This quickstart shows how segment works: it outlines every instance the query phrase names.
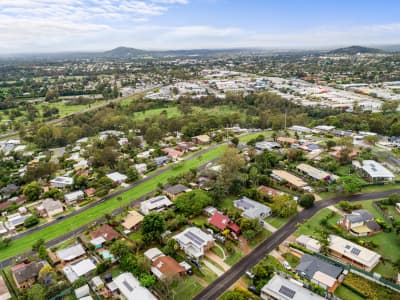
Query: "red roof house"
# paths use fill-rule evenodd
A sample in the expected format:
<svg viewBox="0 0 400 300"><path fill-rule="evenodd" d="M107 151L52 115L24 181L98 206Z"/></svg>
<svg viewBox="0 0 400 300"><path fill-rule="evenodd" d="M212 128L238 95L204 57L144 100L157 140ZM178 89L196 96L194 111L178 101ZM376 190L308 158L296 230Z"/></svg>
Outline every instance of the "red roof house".
<svg viewBox="0 0 400 300"><path fill-rule="evenodd" d="M184 153L175 149L171 148L166 148L162 149L162 151L163 152L168 155L168 156L172 158L176 158L181 157Z"/></svg>
<svg viewBox="0 0 400 300"><path fill-rule="evenodd" d="M103 237L105 239L103 240L110 241L116 239L120 236L119 233L115 230L109 225L107 224L105 224L99 228L98 229L91 232L90 233L91 238L94 239L99 237Z"/></svg>
<svg viewBox="0 0 400 300"><path fill-rule="evenodd" d="M222 231L226 229L227 228L235 232L236 233L240 232L240 227L236 224L230 220L230 218L222 214L217 211L214 214L211 218L209 222L209 223Z"/></svg>

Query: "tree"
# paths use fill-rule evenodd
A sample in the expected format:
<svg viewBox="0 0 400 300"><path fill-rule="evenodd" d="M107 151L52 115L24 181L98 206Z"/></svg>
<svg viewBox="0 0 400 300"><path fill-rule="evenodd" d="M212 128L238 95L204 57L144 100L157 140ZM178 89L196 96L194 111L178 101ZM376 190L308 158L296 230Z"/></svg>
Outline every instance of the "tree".
<svg viewBox="0 0 400 300"><path fill-rule="evenodd" d="M6 248L11 244L12 240L11 238L1 238L0 236L0 250Z"/></svg>
<svg viewBox="0 0 400 300"><path fill-rule="evenodd" d="M40 281L43 285L48 286L52 284L53 282L53 278L55 274L53 268L49 265L44 265L40 270L38 275L39 283Z"/></svg>
<svg viewBox="0 0 400 300"><path fill-rule="evenodd" d="M233 137L231 140L232 144L234 144L236 147L239 143L239 141L238 137Z"/></svg>
<svg viewBox="0 0 400 300"><path fill-rule="evenodd" d="M34 181L25 186L25 187L23 191L24 196L26 197L28 201L35 201L39 199L42 192L42 188L40 184L38 182Z"/></svg>
<svg viewBox="0 0 400 300"><path fill-rule="evenodd" d="M242 218L240 221L240 227L243 234L246 240L251 240L257 236L258 234L262 232L263 228L258 219L252 219Z"/></svg>
<svg viewBox="0 0 400 300"><path fill-rule="evenodd" d="M285 194L283 195L278 195L273 198L273 203L270 204L271 208L274 214L280 217L288 217L294 215L297 211L297 204L294 200L292 196Z"/></svg>
<svg viewBox="0 0 400 300"><path fill-rule="evenodd" d="M175 205L178 211L189 217L192 216L196 216L202 213L203 209L207 206L212 204L212 200L205 191L201 190L195 190L183 194L178 196L174 202Z"/></svg>
<svg viewBox="0 0 400 300"><path fill-rule="evenodd" d="M148 144L152 145L157 142L162 138L162 132L160 128L158 126L154 125L147 129L144 135L144 138Z"/></svg>
<svg viewBox="0 0 400 300"><path fill-rule="evenodd" d="M303 207L304 208L311 208L314 204L315 198L316 197L312 194L307 193L307 194L302 195L299 200L299 205Z"/></svg>
<svg viewBox="0 0 400 300"><path fill-rule="evenodd" d="M148 287L152 286L156 283L156 279L154 275L145 274L140 277L140 283L142 286L147 288Z"/></svg>
<svg viewBox="0 0 400 300"><path fill-rule="evenodd" d="M132 168L128 168L127 173L126 172L128 182L133 182L139 179L140 176L137 170L135 169L137 168L130 167Z"/></svg>
<svg viewBox="0 0 400 300"><path fill-rule="evenodd" d="M399 105L399 102L397 101L384 101L381 106L381 109L384 114L396 113L397 109Z"/></svg>
<svg viewBox="0 0 400 300"><path fill-rule="evenodd" d="M110 248L110 252L115 256L117 257L121 257L131 253L131 250L125 242L121 240L117 240L112 244Z"/></svg>
<svg viewBox="0 0 400 300"><path fill-rule="evenodd" d="M25 218L24 225L27 229L28 228L32 227L38 224L39 223L39 219L35 216L33 215L31 216L26 219Z"/></svg>
<svg viewBox="0 0 400 300"><path fill-rule="evenodd" d="M46 300L46 296L45 289L39 284L35 284L26 290L26 299L29 300Z"/></svg>
<svg viewBox="0 0 400 300"><path fill-rule="evenodd" d="M244 168L245 162L242 156L238 154L237 149L230 147L228 147L221 159L219 163L221 167L220 173L217 179L222 185L225 189L226 192L232 191L235 183L239 183L242 179L241 175L240 170Z"/></svg>
<svg viewBox="0 0 400 300"><path fill-rule="evenodd" d="M141 229L141 231L144 241L149 242L156 240L160 240L161 236L161 235L165 230L165 222L162 216L158 213L156 213L152 212L145 216L142 222Z"/></svg>
<svg viewBox="0 0 400 300"><path fill-rule="evenodd" d="M374 145L379 141L379 137L375 135L369 135L364 137L364 142L365 140L368 144L372 145Z"/></svg>
<svg viewBox="0 0 400 300"><path fill-rule="evenodd" d="M334 147L336 146L336 142L334 140L330 139L331 140L327 140L326 143L327 149L329 150Z"/></svg>
<svg viewBox="0 0 400 300"><path fill-rule="evenodd" d="M345 193L349 194L353 194L362 190L363 181L359 178L353 175L342 176L338 181L338 185Z"/></svg>
<svg viewBox="0 0 400 300"><path fill-rule="evenodd" d="M222 300L251 300L259 298L257 297L256 297L246 290L241 288L237 288L237 286L234 290L230 291L228 291L222 295L219 299Z"/></svg>

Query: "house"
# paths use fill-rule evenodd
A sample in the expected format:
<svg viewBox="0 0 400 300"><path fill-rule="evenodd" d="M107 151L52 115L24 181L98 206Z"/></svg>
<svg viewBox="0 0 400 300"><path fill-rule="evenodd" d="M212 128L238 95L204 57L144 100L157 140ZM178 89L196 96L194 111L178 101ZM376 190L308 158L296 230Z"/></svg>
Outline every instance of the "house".
<svg viewBox="0 0 400 300"><path fill-rule="evenodd" d="M271 141L264 141L260 142L256 142L255 145L255 149L262 151L269 150L267 151L272 151L273 149L277 149L281 148L281 145L279 143Z"/></svg>
<svg viewBox="0 0 400 300"><path fill-rule="evenodd" d="M72 205L76 203L76 202L81 200L84 199L85 195L82 191L78 190L64 195L64 199L67 205Z"/></svg>
<svg viewBox="0 0 400 300"><path fill-rule="evenodd" d="M72 261L76 259L85 255L87 253L86 252L82 245L78 243L78 244L56 251L56 254L59 259L64 262L67 262Z"/></svg>
<svg viewBox="0 0 400 300"><path fill-rule="evenodd" d="M337 159L341 159L343 155L342 151L344 151L345 147L341 146L336 146L330 149L334 150L328 153ZM359 155L359 152L355 149L351 149L349 153L348 154L349 159L353 159Z"/></svg>
<svg viewBox="0 0 400 300"><path fill-rule="evenodd" d="M17 288L21 289L22 288L29 288L35 283L39 273L39 271L45 266L49 264L45 261L35 261L37 262L25 263L24 263L16 265L11 268L12 276L16 284Z"/></svg>
<svg viewBox="0 0 400 300"><path fill-rule="evenodd" d="M178 185L171 186L165 189L164 188L164 192L171 200L175 200L180 194L185 193L191 191L191 189L181 184L176 184Z"/></svg>
<svg viewBox="0 0 400 300"><path fill-rule="evenodd" d="M368 180L373 181L393 181L395 177L394 174L379 163L373 160L365 160L360 163L359 161L352 161L352 165L358 170L359 170L366 176Z"/></svg>
<svg viewBox="0 0 400 300"><path fill-rule="evenodd" d="M294 131L297 132L308 134L312 132L312 129L311 129L307 127L296 125L292 126L289 129Z"/></svg>
<svg viewBox="0 0 400 300"><path fill-rule="evenodd" d="M127 230L138 230L141 223L144 217L141 214L134 210L130 211L129 211L127 215L124 219L121 225Z"/></svg>
<svg viewBox="0 0 400 300"><path fill-rule="evenodd" d="M157 258L164 255L158 248L151 248L144 252L144 257L150 261L151 262L155 261Z"/></svg>
<svg viewBox="0 0 400 300"><path fill-rule="evenodd" d="M135 164L134 166L138 173L143 174L147 171L147 165L145 163L141 163L139 164Z"/></svg>
<svg viewBox="0 0 400 300"><path fill-rule="evenodd" d="M277 169L273 170L271 176L279 181L285 181L290 185L298 189L299 189L303 188L307 186L307 183L300 178L286 171L282 170L275 170Z"/></svg>
<svg viewBox="0 0 400 300"><path fill-rule="evenodd" d="M43 200L41 204L38 206L36 208L41 216L45 216L52 217L61 213L63 213L64 209L63 205L62 205L61 201L49 198L47 199Z"/></svg>
<svg viewBox="0 0 400 300"><path fill-rule="evenodd" d="M176 148L181 151L184 152L191 151L194 147L195 149L195 147L194 143L190 142L179 142L178 144L177 142Z"/></svg>
<svg viewBox="0 0 400 300"><path fill-rule="evenodd" d="M109 179L111 179L113 183L118 184L118 185L123 183L127 180L127 176L118 172L114 172L106 175Z"/></svg>
<svg viewBox="0 0 400 300"><path fill-rule="evenodd" d="M278 137L277 140L278 143L283 144L294 144L298 143L298 140L293 138L287 137Z"/></svg>
<svg viewBox="0 0 400 300"><path fill-rule="evenodd" d="M6 228L9 230L14 230L18 227L24 224L25 220L31 216L33 215L29 213L29 214L22 215L19 213L14 213L16 214L9 215L7 216L7 220L5 224Z"/></svg>
<svg viewBox="0 0 400 300"><path fill-rule="evenodd" d="M188 255L197 258L201 257L210 249L214 246L215 242L214 238L211 235L204 232L197 227L189 227L182 232L178 234L173 237L178 243L183 251Z"/></svg>
<svg viewBox="0 0 400 300"><path fill-rule="evenodd" d="M95 246L94 247L94 249L99 249L103 247L103 244L107 241L101 236L94 238L89 241L91 245Z"/></svg>
<svg viewBox="0 0 400 300"><path fill-rule="evenodd" d="M95 194L95 190L96 192L95 188L88 188L86 189L85 189L84 193L89 197L93 197Z"/></svg>
<svg viewBox="0 0 400 300"><path fill-rule="evenodd" d="M197 135L199 136L192 137L192 141L196 144L207 144L211 142L211 138L207 135Z"/></svg>
<svg viewBox="0 0 400 300"><path fill-rule="evenodd" d="M74 290L75 295L77 299L80 299L86 296L89 296L90 294L90 290L88 284L86 284Z"/></svg>
<svg viewBox="0 0 400 300"><path fill-rule="evenodd" d="M93 239L100 237L104 238L105 241L111 241L116 239L120 236L118 232L109 225L107 224L105 224L103 225L97 229L91 232L90 233L90 237Z"/></svg>
<svg viewBox="0 0 400 300"><path fill-rule="evenodd" d="M333 292L338 285L340 277L344 270L343 268L337 266L327 262L317 257L308 254L304 254L301 258L300 262L296 268L295 271L297 274L324 288L325 289L329 289L330 292Z"/></svg>
<svg viewBox="0 0 400 300"><path fill-rule="evenodd" d="M303 287L303 284L292 279L288 279L280 275L274 275L268 282L261 290L261 299L267 300L271 299L282 300L323 300L324 298L318 295Z"/></svg>
<svg viewBox="0 0 400 300"><path fill-rule="evenodd" d="M167 156L162 156L160 157L156 157L154 160L155 164L156 162L157 167L159 167L163 165L169 161L169 157Z"/></svg>
<svg viewBox="0 0 400 300"><path fill-rule="evenodd" d="M335 177L331 174L322 170L316 168L310 165L304 163L300 163L296 168L298 171L318 181L324 181L335 180Z"/></svg>
<svg viewBox="0 0 400 300"><path fill-rule="evenodd" d="M116 277L113 281L118 290L126 300L157 300L157 298L147 289L141 286L139 281L129 272L125 272Z"/></svg>
<svg viewBox="0 0 400 300"><path fill-rule="evenodd" d="M314 130L316 130L320 132L329 132L333 130L334 128L335 130L335 126L324 125L320 125L315 127L314 126Z"/></svg>
<svg viewBox="0 0 400 300"><path fill-rule="evenodd" d="M74 182L73 178L64 176L59 176L51 180L50 181L51 186L58 188L65 188L72 185Z"/></svg>
<svg viewBox="0 0 400 300"><path fill-rule="evenodd" d="M95 291L102 289L104 286L104 281L99 277L101 276L95 276L95 278L94 276L90 282L92 287Z"/></svg>
<svg viewBox="0 0 400 300"><path fill-rule="evenodd" d="M184 267L182 267L173 257L163 255L158 257L152 262L151 268L151 272L160 280L163 280L167 278L177 278L184 275L186 271Z"/></svg>
<svg viewBox="0 0 400 300"><path fill-rule="evenodd" d="M216 211L210 219L209 224L217 228L222 231L226 229L228 229L238 234L240 233L240 227L235 223L230 220L230 218L217 211Z"/></svg>
<svg viewBox="0 0 400 300"><path fill-rule="evenodd" d="M329 235L329 248L332 255L352 264L359 267L364 269L369 272L380 262L381 255L380 255L375 252L335 235Z"/></svg>
<svg viewBox="0 0 400 300"><path fill-rule="evenodd" d="M14 195L16 195L19 190L19 186L18 186L14 184L10 184L0 189L0 194L2 197L2 199L8 199Z"/></svg>
<svg viewBox="0 0 400 300"><path fill-rule="evenodd" d="M0 276L0 300L7 300L11 299L11 295L5 282L3 278L3 277Z"/></svg>
<svg viewBox="0 0 400 300"><path fill-rule="evenodd" d="M179 157L183 156L184 152L182 152L178 150L176 150L172 148L165 148L161 150L163 151L161 152L163 152L169 156L170 157L174 159L181 158Z"/></svg>
<svg viewBox="0 0 400 300"><path fill-rule="evenodd" d="M281 191L270 187L265 186L261 185L263 186L259 186L257 189L262 195L272 199L273 198L276 196L285 194L285 193Z"/></svg>
<svg viewBox="0 0 400 300"><path fill-rule="evenodd" d="M311 251L319 253L321 248L321 245L319 241L306 235L301 235L296 239L296 243L301 246Z"/></svg>
<svg viewBox="0 0 400 300"><path fill-rule="evenodd" d="M173 204L165 195L161 195L147 200L142 202L141 201L140 210L144 215L146 215L153 211L155 212L159 212L173 205Z"/></svg>
<svg viewBox="0 0 400 300"><path fill-rule="evenodd" d="M89 259L84 259L70 264L64 267L63 271L69 282L72 283L74 282L82 276L86 276L93 273L96 268L96 266L91 259L87 258Z"/></svg>
<svg viewBox="0 0 400 300"><path fill-rule="evenodd" d="M382 229L379 224L376 223L373 215L367 210L363 209L355 210L350 214L345 214L344 217L339 220L337 223L351 233L357 236L362 236L371 235L380 232Z"/></svg>
<svg viewBox="0 0 400 300"><path fill-rule="evenodd" d="M239 209L243 211L242 216L251 219L259 218L263 219L271 215L273 213L272 212L271 208L266 205L250 199L246 197L243 197L239 199L234 201L234 206Z"/></svg>
<svg viewBox="0 0 400 300"><path fill-rule="evenodd" d="M8 231L4 225L4 224L1 220L0 223L0 235L6 234Z"/></svg>

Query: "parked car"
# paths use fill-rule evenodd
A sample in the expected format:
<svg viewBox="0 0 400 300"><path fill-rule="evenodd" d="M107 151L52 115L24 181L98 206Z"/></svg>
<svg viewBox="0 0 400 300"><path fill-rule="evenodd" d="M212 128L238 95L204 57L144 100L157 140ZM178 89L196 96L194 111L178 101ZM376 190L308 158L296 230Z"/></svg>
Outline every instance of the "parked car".
<svg viewBox="0 0 400 300"><path fill-rule="evenodd" d="M291 271L292 269L291 265L286 261L283 261L282 265L286 268L284 269Z"/></svg>
<svg viewBox="0 0 400 300"><path fill-rule="evenodd" d="M261 295L260 294L255 286L250 285L247 289L251 292L257 295Z"/></svg>
<svg viewBox="0 0 400 300"><path fill-rule="evenodd" d="M252 279L256 276L249 270L248 271L247 270L245 274L251 279Z"/></svg>

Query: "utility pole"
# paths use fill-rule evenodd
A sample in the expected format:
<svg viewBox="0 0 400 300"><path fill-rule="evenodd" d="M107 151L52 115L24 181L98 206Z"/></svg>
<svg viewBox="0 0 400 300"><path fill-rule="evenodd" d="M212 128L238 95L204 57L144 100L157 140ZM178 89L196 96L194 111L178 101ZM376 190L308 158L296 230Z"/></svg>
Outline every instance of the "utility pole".
<svg viewBox="0 0 400 300"><path fill-rule="evenodd" d="M284 123L284 128L286 132L287 122L287 108L285 108Z"/></svg>

